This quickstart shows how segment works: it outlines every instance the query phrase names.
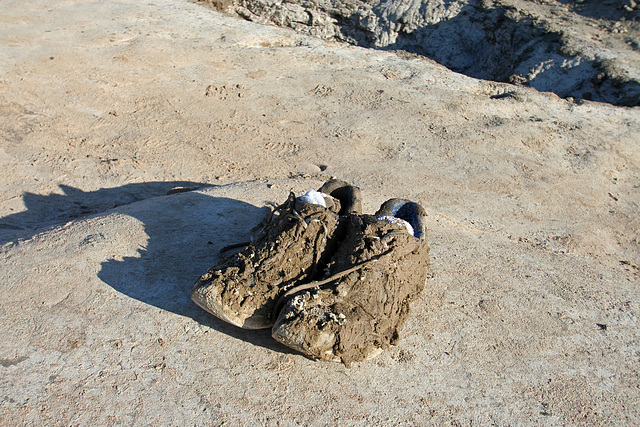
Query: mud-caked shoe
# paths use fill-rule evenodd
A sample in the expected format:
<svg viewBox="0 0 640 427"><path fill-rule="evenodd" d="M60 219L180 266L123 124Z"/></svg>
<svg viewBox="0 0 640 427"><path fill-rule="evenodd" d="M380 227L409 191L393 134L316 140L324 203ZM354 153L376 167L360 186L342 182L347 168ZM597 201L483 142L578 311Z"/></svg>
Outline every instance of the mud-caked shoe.
<svg viewBox="0 0 640 427"><path fill-rule="evenodd" d="M344 181L332 178L321 186L317 191L323 194L329 195L338 200L342 203L338 213L341 215L354 214L362 214L361 199L361 192L360 188L351 185Z"/></svg>
<svg viewBox="0 0 640 427"><path fill-rule="evenodd" d="M317 278L325 271L332 253L336 250L338 241L342 238L345 222L338 214L346 209L352 209L355 201L359 202L359 189L342 182L341 186L336 184L330 193L338 192L340 196L352 194L357 197L336 198L326 193L311 191L297 198L292 192L285 203L275 209L253 241L241 251L223 259L197 280L190 297L202 308L221 319L234 325L247 329L263 329L273 326L273 307L279 296L290 288ZM347 185L349 190L340 190Z"/></svg>
<svg viewBox="0 0 640 427"><path fill-rule="evenodd" d="M293 288L281 296L277 304L278 315L272 331L273 337L284 344L314 359L336 361L341 361L347 365L373 357L396 342L409 313L409 303L421 293L424 287L429 265L429 250L425 222L426 213L420 205L403 199L393 199L383 204L376 215L351 216L345 239L331 261L329 275L325 279Z"/></svg>

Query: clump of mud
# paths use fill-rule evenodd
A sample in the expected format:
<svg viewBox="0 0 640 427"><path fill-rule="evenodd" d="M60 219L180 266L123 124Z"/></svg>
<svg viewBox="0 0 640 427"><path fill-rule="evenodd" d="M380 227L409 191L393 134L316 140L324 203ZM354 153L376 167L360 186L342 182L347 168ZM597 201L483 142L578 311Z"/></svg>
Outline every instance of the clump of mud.
<svg viewBox="0 0 640 427"><path fill-rule="evenodd" d="M275 339L315 359L342 362L349 366L352 362L361 361L375 356L398 341L400 333L408 317L410 304L423 290L429 265L429 248L425 237L418 239L406 232L403 225L379 220L375 215L350 216L347 234L333 258L328 273L332 277L340 277L319 288L306 289L289 299L274 325L273 334Z"/></svg>
<svg viewBox="0 0 640 427"><path fill-rule="evenodd" d="M338 214L321 206L303 203L295 203L293 193L285 205L292 206L278 209L253 242L241 251L222 260L197 280L192 291L192 299L205 310L234 325L248 329L264 329L272 326L272 309L280 293L285 291L295 283L316 278L322 272L320 267L328 262L328 256L333 253L340 237L336 230L339 224Z"/></svg>
<svg viewBox="0 0 640 427"><path fill-rule="evenodd" d="M640 75L635 68L605 49L596 48L586 40L590 35L585 32L582 39L529 13L523 0L519 8L496 1L480 0L287 0L221 0L215 3L216 7L237 13L248 20L288 27L313 36L337 39L365 47L405 51L431 58L454 71L478 78L529 86L539 90L553 92L564 98L586 99L624 106L640 106ZM635 0L586 1L568 0L558 2L574 15L590 20L587 25L604 25L609 33L619 32L632 54L640 49L640 7ZM568 21L567 30L573 25Z"/></svg>

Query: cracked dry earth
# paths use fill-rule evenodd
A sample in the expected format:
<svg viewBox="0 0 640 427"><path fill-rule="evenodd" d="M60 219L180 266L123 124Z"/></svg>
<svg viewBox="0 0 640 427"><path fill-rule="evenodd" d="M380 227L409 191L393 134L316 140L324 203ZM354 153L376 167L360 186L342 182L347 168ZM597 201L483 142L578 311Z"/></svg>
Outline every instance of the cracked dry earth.
<svg viewBox="0 0 640 427"><path fill-rule="evenodd" d="M364 48L251 22L182 0L67 0L55 2L0 1L0 195L0 425L47 425L183 424L192 425L447 425L640 425L640 290L640 147L640 109L607 102L563 98L564 94L463 75L421 56ZM220 248L247 239L250 229L265 217L266 205L318 187L332 175L363 188L363 211L373 213L389 197L419 201L428 213L431 270L397 343L374 359L351 365L315 362L275 342L268 331L246 331L218 321L189 300L193 282L219 260ZM527 2L533 10L572 6L563 2ZM588 17L588 22L632 27L630 21ZM634 58L631 43L623 48L611 43L618 56ZM570 22L571 31L597 31L577 19Z"/></svg>

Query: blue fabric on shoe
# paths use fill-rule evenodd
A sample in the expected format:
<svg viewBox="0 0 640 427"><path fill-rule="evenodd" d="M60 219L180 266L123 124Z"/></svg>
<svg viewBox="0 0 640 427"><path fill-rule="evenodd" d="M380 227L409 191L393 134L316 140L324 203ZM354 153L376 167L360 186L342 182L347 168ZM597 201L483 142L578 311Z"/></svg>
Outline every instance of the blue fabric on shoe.
<svg viewBox="0 0 640 427"><path fill-rule="evenodd" d="M414 231L414 237L418 238L422 238L424 234L424 215L420 215L419 212L421 206L414 202L408 202L397 209L395 216L408 222L413 227Z"/></svg>

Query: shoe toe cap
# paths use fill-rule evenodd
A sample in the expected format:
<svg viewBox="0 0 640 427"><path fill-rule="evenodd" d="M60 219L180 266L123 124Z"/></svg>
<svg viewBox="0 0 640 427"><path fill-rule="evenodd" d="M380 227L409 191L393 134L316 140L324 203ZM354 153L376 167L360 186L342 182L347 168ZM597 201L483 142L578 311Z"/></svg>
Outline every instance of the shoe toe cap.
<svg viewBox="0 0 640 427"><path fill-rule="evenodd" d="M329 330L320 330L313 327L300 319L290 319L279 318L276 322L273 328L272 333L273 338L285 345L293 349L314 359L339 362L340 358L335 355L333 350L336 340L335 334Z"/></svg>

